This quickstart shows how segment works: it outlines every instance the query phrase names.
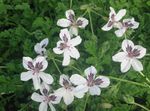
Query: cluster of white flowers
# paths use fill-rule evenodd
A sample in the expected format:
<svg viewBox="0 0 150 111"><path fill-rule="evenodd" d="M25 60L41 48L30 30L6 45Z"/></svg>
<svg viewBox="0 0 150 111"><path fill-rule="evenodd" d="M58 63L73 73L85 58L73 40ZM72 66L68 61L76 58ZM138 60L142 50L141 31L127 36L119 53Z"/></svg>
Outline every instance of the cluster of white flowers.
<svg viewBox="0 0 150 111"><path fill-rule="evenodd" d="M48 104L51 109L51 111L56 111L53 105L54 104L59 104L62 98L63 98L65 104L68 105L72 103L75 97L79 98L83 98L85 94L85 93L89 92L90 95L100 95L101 91L100 88L105 88L109 86L110 82L109 78L104 76L100 76L96 77L95 76L97 72L96 68L93 66L88 67L84 72L86 76L86 78L83 77L79 74L73 74L70 78L66 75L64 74L60 75L60 78L59 83L62 87L56 90L51 90L49 85L51 85L54 81L53 77L50 74L43 72L47 67L48 65L47 56L46 46L47 46L49 42L48 38L44 38L41 42L36 44L34 47L35 52L39 55L34 59L33 59L29 57L23 57L23 67L27 70L29 71L25 72L21 72L21 80L23 81L27 81L31 79L33 80L33 85L35 90L40 90L40 94L36 92L32 93L31 99L37 102L40 102L39 111L47 111L48 106ZM57 47L53 48L54 53L59 54L63 54L64 60L63 58L62 66L66 66L69 65L71 57L77 60L80 56L80 54L78 50L75 46L79 45L80 44L82 40L80 36L78 34L78 27L81 28L85 28L88 24L88 20L82 17L76 18L73 10L67 10L66 13L66 18L68 19L59 19L57 23L58 26L65 27L65 28L61 30L59 35L61 40L60 39L57 43ZM66 28L67 27L69 27L69 30Z"/></svg>
<svg viewBox="0 0 150 111"><path fill-rule="evenodd" d="M42 72L47 68L48 64L48 63L46 59L47 58L46 47L48 44L48 38L47 38L36 44L34 48L35 52L39 55L34 59L29 58L31 57L23 57L23 64L24 68L28 70L27 72L22 72L21 75L21 80L23 81L27 81L31 79L33 80L34 89L37 90L39 89L41 94L39 94L35 92L32 94L31 99L37 102L40 102L39 111L47 111L48 105L49 105L52 111L55 111L53 104L57 104L60 103L61 99L63 98L65 104L68 105L72 103L75 97L78 98L83 98L85 94L87 92L91 95L100 95L101 91L100 87L101 88L105 88L109 86L110 82L109 78L104 76L100 76L96 77L97 69L93 66L91 66L86 69L85 69L84 73L86 77L86 78L83 77L79 74L72 74L71 77L67 76L68 75L62 74L60 76L59 83L62 87L55 90L49 91L51 90L49 86L50 85L54 82L54 81L53 77L49 74ZM78 50L75 46L79 45L80 44L82 40L80 36L78 34L78 28L85 28L88 24L88 20L82 17L76 18L73 10L67 10L66 13L66 18L59 19L57 22L57 25L65 28L61 30L59 35L60 39L57 43L57 47L53 48L53 52L56 54L63 54L63 59L62 66L66 66L69 65L71 57L77 60L80 56L80 54ZM117 62L121 62L121 72L127 72L130 68L132 66L134 70L139 71L139 72L143 70L143 67L141 63L138 59L140 59L145 56L146 52L146 49L139 45L134 45L134 43L130 40L125 39L122 43L122 51L116 54L112 57L113 61ZM134 21L134 18L128 19L124 19L123 22L119 22L126 13L126 9L121 9L116 15L116 13L112 7L110 7L111 12L110 12L109 16L109 20L107 24L103 27L102 26L102 30L107 31L113 28L117 28L119 29L115 31L115 34L119 37L121 37L125 32L128 28L136 29L139 25L139 23Z"/></svg>
<svg viewBox="0 0 150 111"><path fill-rule="evenodd" d="M132 66L134 70L139 72L143 70L143 67L141 63L138 59L139 59L143 58L146 54L146 48L143 47L139 45L134 45L134 44L131 40L125 39L122 43L122 49L123 51L118 53L112 57L113 61L117 62L121 62L121 72L127 72L130 68ZM120 21L126 13L126 10L124 9L122 9L116 14L115 10L111 7L110 6L109 20L107 24L101 28L103 29L101 30L108 31L114 27L119 29L115 31L116 36L121 38L128 28L136 29L137 27L138 29L139 23L134 20L134 18L128 19L124 19L123 22L120 22Z"/></svg>
<svg viewBox="0 0 150 111"><path fill-rule="evenodd" d="M134 20L134 18L124 19L121 23L120 20L125 16L126 12L126 9L122 9L118 11L120 12L116 13L115 11L111 6L110 8L109 19L107 24L102 27L102 30L107 31L111 30L113 28L117 28L117 31L116 29L115 33L117 37L122 37L124 33L125 33L127 29L132 28L130 29L134 29L138 28L139 24L139 23Z"/></svg>

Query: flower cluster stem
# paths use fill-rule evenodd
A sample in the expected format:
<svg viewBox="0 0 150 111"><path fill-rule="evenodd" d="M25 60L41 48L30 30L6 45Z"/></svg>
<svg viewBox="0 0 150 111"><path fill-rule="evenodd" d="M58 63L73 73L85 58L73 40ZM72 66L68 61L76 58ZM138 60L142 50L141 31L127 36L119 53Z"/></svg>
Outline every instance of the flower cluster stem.
<svg viewBox="0 0 150 111"><path fill-rule="evenodd" d="M135 102L131 104L138 106L147 111L150 111L150 109L149 109L142 105L138 103Z"/></svg>
<svg viewBox="0 0 150 111"><path fill-rule="evenodd" d="M86 108L89 97L89 94L87 94L85 102L83 111L86 111Z"/></svg>
<svg viewBox="0 0 150 111"><path fill-rule="evenodd" d="M52 59L53 62L59 73L62 74L58 66L55 61L55 59Z"/></svg>
<svg viewBox="0 0 150 111"><path fill-rule="evenodd" d="M92 35L94 36L93 24L92 21L91 12L92 11L88 10L89 20L90 18L90 24Z"/></svg>
<svg viewBox="0 0 150 111"><path fill-rule="evenodd" d="M150 79L147 77L141 72L139 72L140 75L145 78L145 79L150 85Z"/></svg>

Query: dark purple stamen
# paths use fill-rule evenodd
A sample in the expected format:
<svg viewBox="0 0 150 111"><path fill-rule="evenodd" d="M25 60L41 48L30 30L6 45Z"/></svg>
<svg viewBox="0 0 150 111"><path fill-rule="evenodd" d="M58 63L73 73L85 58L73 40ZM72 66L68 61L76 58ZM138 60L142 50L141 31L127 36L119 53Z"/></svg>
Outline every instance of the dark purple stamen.
<svg viewBox="0 0 150 111"><path fill-rule="evenodd" d="M130 58L135 57L136 57L140 55L140 50L136 49L133 49L131 46L127 45L126 50L128 54L128 57L132 57Z"/></svg>
<svg viewBox="0 0 150 111"><path fill-rule="evenodd" d="M33 69L34 69L33 63L30 61L28 63L28 68Z"/></svg>
<svg viewBox="0 0 150 111"><path fill-rule="evenodd" d="M57 97L55 95L51 95L50 97L49 95L49 100L51 101L55 101Z"/></svg>
<svg viewBox="0 0 150 111"><path fill-rule="evenodd" d="M72 22L74 22L74 15L72 14L69 15L69 20Z"/></svg>
<svg viewBox="0 0 150 111"><path fill-rule="evenodd" d="M95 80L94 83L95 85L99 85L103 83L102 79L99 78Z"/></svg>
<svg viewBox="0 0 150 111"><path fill-rule="evenodd" d="M36 63L35 68L36 70L40 70L44 67L43 66L42 62L37 62L39 63Z"/></svg>
<svg viewBox="0 0 150 111"><path fill-rule="evenodd" d="M77 22L78 27L79 25L80 27L83 23L83 21L79 20Z"/></svg>

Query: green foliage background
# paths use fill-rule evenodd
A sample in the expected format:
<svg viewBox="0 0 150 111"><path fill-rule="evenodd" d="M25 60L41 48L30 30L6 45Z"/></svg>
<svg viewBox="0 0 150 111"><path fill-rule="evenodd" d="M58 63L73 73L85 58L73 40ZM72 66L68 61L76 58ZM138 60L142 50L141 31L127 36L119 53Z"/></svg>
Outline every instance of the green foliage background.
<svg viewBox="0 0 150 111"><path fill-rule="evenodd" d="M24 82L20 81L20 73L24 71L22 64L22 56L29 56L35 59L36 55L33 49L35 44L48 36L50 42L48 46L49 60L49 65L46 72L50 73L54 77L55 81L52 88L57 89L59 87L58 82L60 75L53 62L53 58L57 59L62 60L62 55L56 55L52 52L52 48L55 47L56 43L59 39L59 32L61 28L56 25L58 19L64 17L65 11L70 8L70 0L0 0L0 111L37 111L39 103L37 103L31 100L30 97L34 90L33 88L32 81ZM130 17L134 17L136 21L140 22L139 28L133 32L134 31L127 31L127 38L132 39L135 44L139 44L147 48L147 53L150 53L150 1L146 0L72 0L72 8L75 12L77 16L84 14L87 9L91 11L90 12L94 30L94 35L92 34L90 24L84 30L80 30L79 33L83 40L81 44L78 46L81 56L78 61L71 60L71 66L66 67L62 67L60 62L56 61L62 73L70 75L76 73L80 73L75 68L75 67L79 69L82 75L84 70L84 69L92 65L96 67L98 71L98 75L102 75L114 77L137 82L137 83L144 84L145 78L142 77L136 72L131 69L130 71L125 74L122 74L119 69L120 69L120 64L112 61L111 57L120 49L121 43L124 38L117 38L114 33L114 30L107 32L102 31L101 28L107 21L107 19L109 12L109 7L111 6L117 11L123 8L127 9L127 14L124 18ZM136 105L132 104L131 100L134 99L135 102L140 104L150 109L150 89L145 85L142 86L120 81L111 78L111 84L109 88L103 89L100 96L90 96L87 103L86 111L143 111L145 110ZM72 104L67 107L68 111L83 111L85 104L85 98L81 99L76 99ZM144 70L143 72L146 76L150 78L150 56L146 56L141 60L144 66ZM58 111L65 111L66 107L62 101L61 104L55 106ZM89 16L87 12L84 16L89 20Z"/></svg>

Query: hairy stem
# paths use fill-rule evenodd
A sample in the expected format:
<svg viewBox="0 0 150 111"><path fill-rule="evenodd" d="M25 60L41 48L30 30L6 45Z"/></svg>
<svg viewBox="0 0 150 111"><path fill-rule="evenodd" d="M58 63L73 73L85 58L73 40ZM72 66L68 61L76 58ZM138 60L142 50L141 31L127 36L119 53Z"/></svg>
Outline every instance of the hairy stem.
<svg viewBox="0 0 150 111"><path fill-rule="evenodd" d="M147 111L150 111L150 109L149 109L142 105L138 103L135 103L135 102L131 104L138 106Z"/></svg>
<svg viewBox="0 0 150 111"><path fill-rule="evenodd" d="M62 74L58 66L55 61L55 59L52 59L53 62L59 73Z"/></svg>

